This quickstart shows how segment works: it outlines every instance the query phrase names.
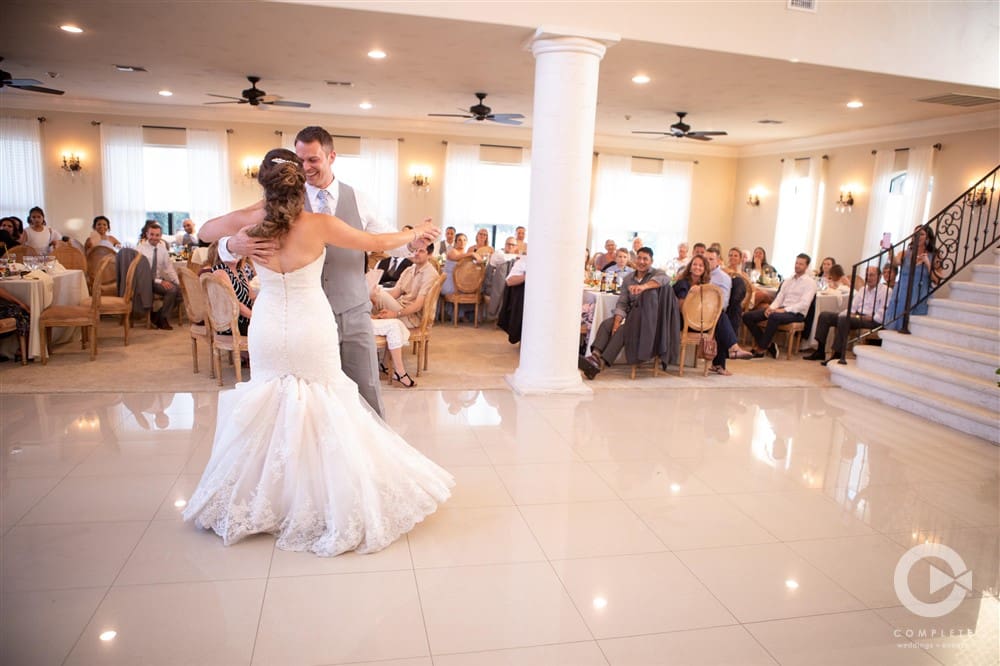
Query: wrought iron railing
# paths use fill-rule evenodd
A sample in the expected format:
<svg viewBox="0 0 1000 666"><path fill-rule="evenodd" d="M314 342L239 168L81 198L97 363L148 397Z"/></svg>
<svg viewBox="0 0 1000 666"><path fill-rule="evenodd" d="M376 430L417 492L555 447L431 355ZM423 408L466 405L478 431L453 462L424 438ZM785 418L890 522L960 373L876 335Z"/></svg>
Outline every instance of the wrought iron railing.
<svg viewBox="0 0 1000 666"><path fill-rule="evenodd" d="M863 304L855 308L856 291L852 290L848 299L848 316L858 318L852 327L862 331L850 338L849 342L857 342L885 328L892 328L908 335L911 314L923 314L929 298L982 253L998 245L1000 238L998 215L1000 211L1000 192L998 188L998 165L923 225L918 226L910 236L855 264L852 269L851 285L862 285ZM871 267L876 268L879 275L878 281L892 287L893 295L880 300L877 292L878 288L865 283ZM840 350L840 364L846 363L847 343ZM920 238L921 234L927 238L927 244ZM899 280L894 277L898 270Z"/></svg>

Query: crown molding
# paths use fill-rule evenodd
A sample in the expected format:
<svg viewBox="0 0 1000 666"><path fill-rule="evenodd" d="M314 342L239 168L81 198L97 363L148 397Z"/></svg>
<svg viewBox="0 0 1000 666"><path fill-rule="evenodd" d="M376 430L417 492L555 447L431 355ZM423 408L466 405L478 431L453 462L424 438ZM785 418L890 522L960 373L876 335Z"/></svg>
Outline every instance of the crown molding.
<svg viewBox="0 0 1000 666"><path fill-rule="evenodd" d="M736 156L740 158L804 152L850 146L867 143L881 143L928 136L933 136L986 129L995 129L1000 127L1000 110L990 110L939 118L845 132L826 134L768 143L747 145L739 148Z"/></svg>

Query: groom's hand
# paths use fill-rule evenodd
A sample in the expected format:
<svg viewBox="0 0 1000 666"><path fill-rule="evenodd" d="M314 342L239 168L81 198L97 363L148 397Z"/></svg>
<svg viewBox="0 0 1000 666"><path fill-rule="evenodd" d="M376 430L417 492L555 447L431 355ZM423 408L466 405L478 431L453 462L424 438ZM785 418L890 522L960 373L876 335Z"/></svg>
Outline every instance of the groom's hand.
<svg viewBox="0 0 1000 666"><path fill-rule="evenodd" d="M251 258L256 261L267 262L278 248L278 243L273 239L254 237L248 236L247 231L255 225L249 225L241 229L236 235L229 237L227 244L228 251L235 255Z"/></svg>

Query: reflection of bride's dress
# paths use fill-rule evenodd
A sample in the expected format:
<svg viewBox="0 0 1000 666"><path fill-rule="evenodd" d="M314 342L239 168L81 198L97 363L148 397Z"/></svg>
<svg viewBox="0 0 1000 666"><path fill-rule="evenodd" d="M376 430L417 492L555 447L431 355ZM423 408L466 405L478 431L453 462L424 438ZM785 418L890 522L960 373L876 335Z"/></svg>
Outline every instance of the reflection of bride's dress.
<svg viewBox="0 0 1000 666"><path fill-rule="evenodd" d="M280 274L259 266L261 285L249 331L252 379L219 396L219 418L211 457L202 478L184 512L184 518L217 532L228 545L259 531L276 534L278 548L332 556L351 549L372 553L389 545L449 498L452 476L410 446L374 413L359 395L356 384L341 371L336 323L320 284L324 255L294 272Z"/></svg>

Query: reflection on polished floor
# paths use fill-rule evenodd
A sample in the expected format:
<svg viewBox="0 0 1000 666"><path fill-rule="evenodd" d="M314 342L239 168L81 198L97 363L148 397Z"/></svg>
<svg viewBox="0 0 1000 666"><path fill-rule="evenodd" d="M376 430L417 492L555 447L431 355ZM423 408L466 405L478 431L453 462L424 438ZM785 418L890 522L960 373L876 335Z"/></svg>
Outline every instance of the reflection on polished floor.
<svg viewBox="0 0 1000 666"><path fill-rule="evenodd" d="M376 555L325 558L276 550L271 536L258 536L226 549L217 537L182 522L179 515L208 457L215 425L217 393L2 395L0 664L393 664L397 666L655 664L997 664L1000 449L836 389L598 391L591 397L518 397L505 390L389 392L386 397L390 423L418 448L454 473L458 482L453 499L405 538ZM923 543L957 552L973 575L958 580L971 589L949 614L929 619L906 608L893 585L898 561L908 548ZM963 574L934 558L918 560L902 583L916 598L933 604L964 592L941 573Z"/></svg>

